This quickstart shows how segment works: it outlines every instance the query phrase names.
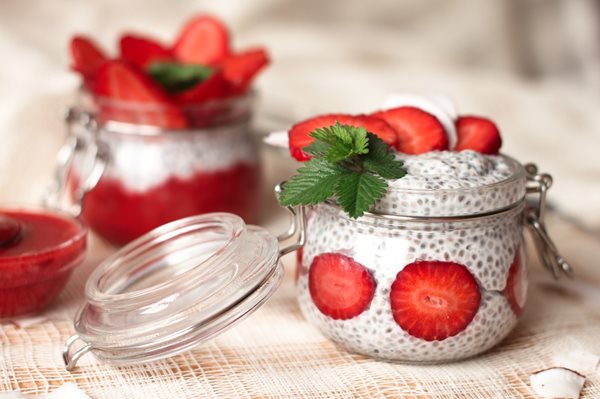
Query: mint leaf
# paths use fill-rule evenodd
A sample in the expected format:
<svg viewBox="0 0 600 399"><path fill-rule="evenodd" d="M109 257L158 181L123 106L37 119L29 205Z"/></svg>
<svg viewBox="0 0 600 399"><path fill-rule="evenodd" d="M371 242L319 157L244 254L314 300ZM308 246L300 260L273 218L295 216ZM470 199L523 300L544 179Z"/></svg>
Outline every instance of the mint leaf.
<svg viewBox="0 0 600 399"><path fill-rule="evenodd" d="M362 127L358 127L343 125L336 121L336 125L324 128L318 128L309 135L316 140L304 150L313 156L322 156L327 160L334 163L344 160L353 155L366 154L368 150L367 130Z"/></svg>
<svg viewBox="0 0 600 399"><path fill-rule="evenodd" d="M169 93L177 93L191 88L212 75L213 69L202 65L180 64L172 62L153 62L147 69L148 74Z"/></svg>
<svg viewBox="0 0 600 399"><path fill-rule="evenodd" d="M373 173L375 173L386 179L397 179L403 177L406 173L402 162L396 159L394 155L390 152L387 144L378 137L368 132L369 144L369 157L365 159L363 164L366 169Z"/></svg>
<svg viewBox="0 0 600 399"><path fill-rule="evenodd" d="M386 143L362 127L342 125L338 121L335 125L317 129L309 134L316 140L303 150L313 157L301 167L297 172L284 186L279 199L282 205L287 206L316 204L334 197L350 217L358 218L386 194L388 186L386 179L395 179L403 177L406 173L401 161L397 160Z"/></svg>
<svg viewBox="0 0 600 399"><path fill-rule="evenodd" d="M280 197L280 203L285 206L316 204L325 201L333 195L337 180L344 171L339 165L332 164L321 158L313 158L298 170L298 174L292 177L285 185Z"/></svg>
<svg viewBox="0 0 600 399"><path fill-rule="evenodd" d="M385 180L381 177L369 173L370 172L349 172L342 175L338 178L335 190L337 201L348 214L350 217L357 218L363 215L374 203L385 195L388 186Z"/></svg>

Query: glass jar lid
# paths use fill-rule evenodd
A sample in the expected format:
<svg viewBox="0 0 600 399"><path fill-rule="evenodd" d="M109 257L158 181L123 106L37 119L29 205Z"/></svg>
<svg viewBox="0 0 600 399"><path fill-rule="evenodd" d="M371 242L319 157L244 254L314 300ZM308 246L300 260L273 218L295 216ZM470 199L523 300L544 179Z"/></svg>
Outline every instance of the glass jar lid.
<svg viewBox="0 0 600 399"><path fill-rule="evenodd" d="M181 219L157 228L124 247L99 265L91 275L85 288L86 302L75 317L76 334L68 340L64 354L67 368L71 369L80 356L89 350L99 359L115 364L147 362L175 355L209 339L227 329L262 305L278 287L284 273L280 262L277 238L262 228L245 224L240 217L225 213L214 213ZM85 344L71 356L70 347L79 339Z"/></svg>

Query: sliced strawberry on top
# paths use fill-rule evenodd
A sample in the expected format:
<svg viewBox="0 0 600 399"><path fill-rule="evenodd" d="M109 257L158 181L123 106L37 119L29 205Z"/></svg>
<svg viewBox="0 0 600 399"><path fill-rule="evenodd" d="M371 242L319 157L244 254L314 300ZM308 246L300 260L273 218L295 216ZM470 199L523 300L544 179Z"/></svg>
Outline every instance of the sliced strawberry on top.
<svg viewBox="0 0 600 399"><path fill-rule="evenodd" d="M218 71L212 74L210 77L191 88L175 95L175 99L178 103L188 105L201 103L212 100L220 99L229 96L232 90L231 86L228 81L224 78L223 73Z"/></svg>
<svg viewBox="0 0 600 399"><path fill-rule="evenodd" d="M172 61L174 58L171 51L155 40L141 36L132 34L128 34L121 37L120 42L120 50L121 58L143 69L153 62L162 61Z"/></svg>
<svg viewBox="0 0 600 399"><path fill-rule="evenodd" d="M454 149L455 151L472 150L485 154L498 154L502 143L500 133L496 125L490 120L486 118L475 116L460 116L456 122L458 140Z"/></svg>
<svg viewBox="0 0 600 399"><path fill-rule="evenodd" d="M315 257L310 267L309 274L309 289L312 300L318 309L325 315L337 320L344 320L353 318L364 312L369 307L374 295L376 284L371 274L364 266L347 256L336 253L325 253Z"/></svg>
<svg viewBox="0 0 600 399"><path fill-rule="evenodd" d="M218 71L205 80L190 89L180 93L175 96L175 101L183 106L183 110L191 127L200 128L209 127L229 122L240 116L235 111L235 105L226 101L218 101L230 96L232 92L232 88L228 81L225 80L222 73Z"/></svg>
<svg viewBox="0 0 600 399"><path fill-rule="evenodd" d="M384 120L365 115L331 114L327 114L308 119L292 126L288 133L290 154L298 161L306 161L310 159L310 155L306 154L303 149L315 140L309 134L318 128L328 127L334 125L338 122L342 124L359 127L364 127L367 131L376 135L389 145L394 145L396 142L396 135L394 130Z"/></svg>
<svg viewBox="0 0 600 399"><path fill-rule="evenodd" d="M513 261L510 267L508 274L506 287L504 291L510 306L514 313L518 316L520 316L523 310L526 301L527 293L527 280L526 271L521 262L520 251L517 250Z"/></svg>
<svg viewBox="0 0 600 399"><path fill-rule="evenodd" d="M74 36L70 44L70 49L72 60L71 68L83 75L84 79L88 79L92 80L100 67L108 59L102 50L89 38L82 36Z"/></svg>
<svg viewBox="0 0 600 399"><path fill-rule="evenodd" d="M436 261L416 261L406 266L397 275L391 287L390 302L394 319L400 327L412 336L428 341L443 340L459 333L465 329L474 318L479 308L481 300L481 294L475 279L465 266L454 262Z"/></svg>
<svg viewBox="0 0 600 399"><path fill-rule="evenodd" d="M123 61L108 61L101 66L96 75L94 93L102 98L98 99L101 120L114 120L124 122L157 126L170 129L179 129L187 127L187 123L183 114L150 78L133 66Z"/></svg>
<svg viewBox="0 0 600 399"><path fill-rule="evenodd" d="M396 149L401 152L408 154L420 154L437 150L441 151L448 149L448 138L443 126L436 117L418 108L409 106L404 106L374 113L372 116L385 120L396 131L397 137Z"/></svg>
<svg viewBox="0 0 600 399"><path fill-rule="evenodd" d="M269 58L265 49L261 48L247 50L236 54L232 54L220 63L223 73L225 79L230 82L235 89L235 92L240 94L246 91L250 85L253 79L269 62Z"/></svg>
<svg viewBox="0 0 600 399"><path fill-rule="evenodd" d="M229 34L224 24L220 21L214 18L202 15L193 19L186 24L177 39L172 49L172 51L178 61L185 63L208 65L212 65L225 59L230 54L229 39Z"/></svg>

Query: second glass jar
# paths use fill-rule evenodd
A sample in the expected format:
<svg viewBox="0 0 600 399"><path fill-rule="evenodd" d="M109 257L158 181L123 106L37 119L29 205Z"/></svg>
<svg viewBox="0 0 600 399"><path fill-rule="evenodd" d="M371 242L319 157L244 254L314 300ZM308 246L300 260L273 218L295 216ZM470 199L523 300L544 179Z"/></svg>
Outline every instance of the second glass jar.
<svg viewBox="0 0 600 399"><path fill-rule="evenodd" d="M257 146L250 134L250 118L252 113L253 95L249 94L242 97L216 101L184 108L189 128L172 130L159 127L161 116L170 111L160 107L145 106L107 100L104 104L97 99L91 107L83 101L74 114L91 113L96 124L71 123L71 130L83 145L77 146L85 148L91 143L102 146L106 156L105 165L100 178L84 197L81 214L92 230L114 244L122 245L165 223L188 216L212 212L230 212L240 216L250 223L256 222L261 182L261 171ZM70 179L72 192L76 192L90 172L99 155L77 150L73 159ZM156 126L143 124L148 121Z"/></svg>

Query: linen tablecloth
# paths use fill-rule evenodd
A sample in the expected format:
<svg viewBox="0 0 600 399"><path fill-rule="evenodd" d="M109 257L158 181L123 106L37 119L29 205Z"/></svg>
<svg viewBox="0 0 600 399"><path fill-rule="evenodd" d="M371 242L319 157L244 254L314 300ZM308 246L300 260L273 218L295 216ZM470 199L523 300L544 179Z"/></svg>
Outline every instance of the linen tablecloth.
<svg viewBox="0 0 600 399"><path fill-rule="evenodd" d="M255 128L259 133L286 128L290 123L316 112L367 112L378 107L389 92L450 93L463 112L487 114L499 123L504 139L503 150L522 161L536 161L542 171L553 173L556 183L550 192L549 231L577 272L576 280L554 282L539 265L534 252L530 251L531 279L530 302L519 325L502 344L481 356L453 364L422 366L385 363L348 353L336 347L303 319L295 300L293 281L293 256L286 257L286 276L281 287L266 305L227 333L183 355L146 365L112 367L98 362L87 354L72 373L65 371L61 357L63 341L73 333L72 316L82 301L84 283L90 271L114 249L92 235L88 259L75 273L65 291L47 313L48 321L21 330L10 323L0 323L0 391L17 390L33 395L46 393L70 380L93 398L281 398L376 397L437 398L535 398L529 384L529 373L554 365L553 356L578 349L600 354L600 165L597 154L600 143L600 96L592 90L563 81L527 82L505 71L487 68L467 68L452 61L450 44L438 58L410 42L418 34L403 27L406 36L392 34L394 26L373 26L356 32L310 13L298 13L290 1L263 0L254 2L205 2L200 5L221 14L233 27L239 44L266 43L273 53L273 65L260 80ZM0 203L38 203L51 178L54 157L63 138L61 115L78 82L66 72L65 42L74 31L92 32L107 46L120 30L132 27L156 32L161 37L171 37L179 23L199 7L195 2L135 2L102 1L89 6L79 2L4 2L0 14L0 82ZM264 149L266 177L262 223L274 233L285 231L287 220L271 193L274 184L289 176L297 165L276 151ZM600 398L600 373L588 374L582 398ZM487 61L501 60L502 53L480 54ZM433 21L451 30L451 24L442 16ZM309 10L318 11L318 2L310 2ZM386 7L382 7L380 18L385 19ZM410 2L417 12L418 2Z"/></svg>

